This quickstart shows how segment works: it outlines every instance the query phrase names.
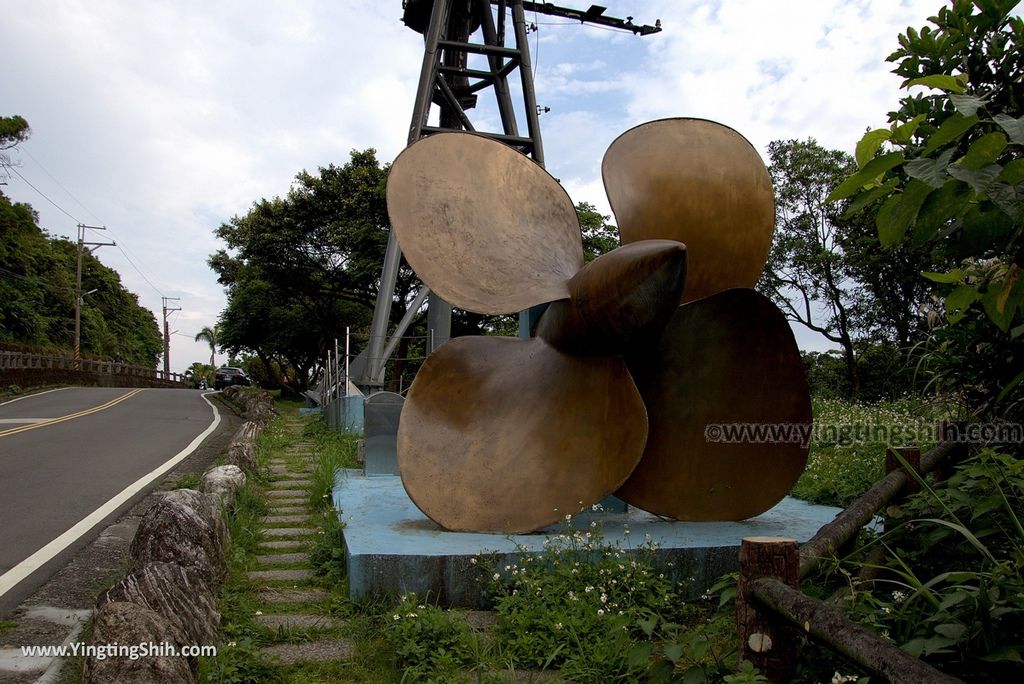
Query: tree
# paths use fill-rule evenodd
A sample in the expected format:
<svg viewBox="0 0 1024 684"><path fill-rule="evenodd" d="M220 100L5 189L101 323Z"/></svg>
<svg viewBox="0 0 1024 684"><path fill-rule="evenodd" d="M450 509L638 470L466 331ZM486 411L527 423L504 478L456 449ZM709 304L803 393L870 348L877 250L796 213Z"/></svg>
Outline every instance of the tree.
<svg viewBox="0 0 1024 684"><path fill-rule="evenodd" d="M908 245L895 250L882 249L875 237L872 215L848 211L846 205L826 202L827 196L855 167L854 159L841 151L825 149L812 139L804 141L775 141L768 146L772 164L769 170L776 190L777 228L769 258L757 288L773 299L789 319L819 333L840 347L847 377L845 383L852 397L860 397L863 365L859 360L862 350L891 346L906 352L927 333L926 312L930 292L917 274L936 266L933 253ZM878 394L877 383L872 382L871 395Z"/></svg>
<svg viewBox="0 0 1024 684"><path fill-rule="evenodd" d="M11 149L27 139L31 132L28 122L22 117L18 115L6 117L0 117L0 166L7 167L14 165L6 151Z"/></svg>
<svg viewBox="0 0 1024 684"><path fill-rule="evenodd" d="M582 201L577 203L575 208L581 227L585 261L589 262L619 246L620 238L617 227L609 222L612 217L600 214L592 203Z"/></svg>
<svg viewBox="0 0 1024 684"><path fill-rule="evenodd" d="M214 381L214 370L213 366L209 366L200 362L193 362L188 369L185 370L184 374L193 387L198 387L200 380L206 380L208 386L212 386Z"/></svg>
<svg viewBox="0 0 1024 684"><path fill-rule="evenodd" d="M211 350L211 354L210 367L215 368L215 355L216 349L220 335L220 325L216 324L213 326L204 326L195 336L194 341L198 342L203 341L207 343Z"/></svg>
<svg viewBox="0 0 1024 684"><path fill-rule="evenodd" d="M818 333L841 347L849 381L855 395L859 385L854 336L852 278L842 247L842 229L841 208L825 201L831 191L853 169L853 160L844 153L823 148L813 139L774 141L768 146L771 163L769 171L776 193L776 231L768 259L757 288L771 298L789 319Z"/></svg>
<svg viewBox="0 0 1024 684"><path fill-rule="evenodd" d="M235 217L215 231L231 251L221 250L210 257L210 263L228 292L228 306L221 316L220 346L233 354L252 353L270 370L291 366L298 376L285 382L283 371L275 380L279 385L293 384L292 389L304 390L334 338L343 338L346 326L363 333L369 330L389 229L385 197L386 167L379 163L373 150L353 151L346 165L320 168L318 176L302 171L287 196L256 202L247 214ZM413 273L403 260L399 274L391 317L396 322L404 315L418 285ZM409 341L403 340L398 356L405 358Z"/></svg>
<svg viewBox="0 0 1024 684"><path fill-rule="evenodd" d="M851 210L873 210L879 243L888 248L908 244L930 248L940 261L956 266L923 272L943 305L946 321L931 340L945 385L965 387L976 409L991 411L1005 399L1024 409L1018 388L1024 377L1024 189L1024 21L1012 14L1016 0L956 0L929 19L932 26L908 31L899 37L900 48L887 58L896 64L894 72L904 77L903 87L931 89L902 98L900 109L889 114L890 126L869 131L857 145L857 169L829 197L835 201L853 198Z"/></svg>
<svg viewBox="0 0 1024 684"><path fill-rule="evenodd" d="M932 271L942 268L947 262L934 250L907 243L890 249L882 247L878 241L872 212L843 214L843 229L839 237L847 269L856 284L851 290L850 316L858 336L876 343L890 343L905 350L918 343L929 335L929 317L934 309L929 283L919 275L924 271Z"/></svg>

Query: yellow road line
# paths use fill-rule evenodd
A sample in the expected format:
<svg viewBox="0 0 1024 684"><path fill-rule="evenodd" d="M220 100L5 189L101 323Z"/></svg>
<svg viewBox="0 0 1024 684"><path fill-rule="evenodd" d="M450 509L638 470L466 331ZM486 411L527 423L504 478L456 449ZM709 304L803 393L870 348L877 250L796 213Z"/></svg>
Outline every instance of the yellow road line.
<svg viewBox="0 0 1024 684"><path fill-rule="evenodd" d="M104 410L130 398L144 390L140 388L127 393L104 404L74 413L41 422L1 431L0 432L0 438L30 430L36 429L82 417Z"/></svg>

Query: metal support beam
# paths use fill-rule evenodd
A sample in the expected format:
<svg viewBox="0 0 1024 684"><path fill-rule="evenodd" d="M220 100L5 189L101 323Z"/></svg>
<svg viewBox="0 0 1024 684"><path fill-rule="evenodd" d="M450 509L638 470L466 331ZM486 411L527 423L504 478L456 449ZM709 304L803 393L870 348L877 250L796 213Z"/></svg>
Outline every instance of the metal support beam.
<svg viewBox="0 0 1024 684"><path fill-rule="evenodd" d="M524 10L522 1L518 0L511 4L514 30L519 51L520 73L528 131L528 135L533 141L531 156L539 165L544 166L544 158L533 77L532 62L529 50Z"/></svg>
<svg viewBox="0 0 1024 684"><path fill-rule="evenodd" d="M627 17L626 20L603 16L604 7L593 5L588 10L579 10L557 6L552 3L525 1L522 4L524 9L546 15L576 20L581 23L590 23L620 30L630 31L637 35L644 36L662 31L661 23L658 19L654 25L640 25L633 23L633 17ZM498 0L492 0L492 4L498 4Z"/></svg>
<svg viewBox="0 0 1024 684"><path fill-rule="evenodd" d="M362 385L375 388L383 387L385 366L387 357L384 353L385 339L387 335L393 296L401 258L401 250L393 231L389 236L369 338L367 371L364 377L356 379ZM425 38L425 45L420 77L408 138L409 145L421 137L421 129L426 124L433 95L436 71L440 57L438 50L438 45L449 11L451 0L435 0L431 13L431 18ZM399 338L405 331L400 329L395 334Z"/></svg>
<svg viewBox="0 0 1024 684"><path fill-rule="evenodd" d="M389 341L383 352L384 358L390 358L401 339L402 335L411 323L420 308L429 296L434 296L429 287L424 285L413 300L397 327L402 333L396 332Z"/></svg>
<svg viewBox="0 0 1024 684"><path fill-rule="evenodd" d="M576 10L545 3L515 0L408 0L404 19L409 26L424 35L424 53L408 138L409 145L426 135L449 130L475 130L467 111L475 106L477 93L493 85L503 132L477 132L509 145L532 157L539 164L545 164L525 15L526 10L634 32L643 35L660 31L660 21L653 26L634 25L630 16L624 20L604 16L604 8L594 4L586 10ZM383 387L386 361L413 319L402 319L388 342L391 307L402 253L393 233L388 241L371 329L369 344L365 351L365 372L356 371L356 383L371 390ZM428 320L436 347L449 337L451 313L450 306L434 294L429 299ZM507 78L519 68L527 133L521 135ZM469 54L486 55L489 70L467 68ZM440 126L427 125L432 103L441 105ZM510 10L516 45L505 46L506 21ZM476 44L468 41L477 23L484 41Z"/></svg>

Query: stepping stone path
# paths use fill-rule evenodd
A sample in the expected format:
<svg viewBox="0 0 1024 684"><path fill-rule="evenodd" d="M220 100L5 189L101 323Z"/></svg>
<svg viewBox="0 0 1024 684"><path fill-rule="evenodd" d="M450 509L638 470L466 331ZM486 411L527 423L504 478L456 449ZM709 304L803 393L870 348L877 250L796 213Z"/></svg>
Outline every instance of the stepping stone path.
<svg viewBox="0 0 1024 684"><path fill-rule="evenodd" d="M255 566L246 575L258 588L259 607L253 620L282 641L262 648L262 652L285 665L298 665L351 659L355 650L353 643L345 639L331 638L322 632L344 627L344 622L330 615L324 604L330 596L329 592L310 586L314 576L309 560L310 538L319 531L313 526L308 492L315 450L314 443L301 438L306 421L288 415L284 420L286 431L297 440L269 463L273 481L266 492L269 512L261 521L263 539L254 558Z"/></svg>

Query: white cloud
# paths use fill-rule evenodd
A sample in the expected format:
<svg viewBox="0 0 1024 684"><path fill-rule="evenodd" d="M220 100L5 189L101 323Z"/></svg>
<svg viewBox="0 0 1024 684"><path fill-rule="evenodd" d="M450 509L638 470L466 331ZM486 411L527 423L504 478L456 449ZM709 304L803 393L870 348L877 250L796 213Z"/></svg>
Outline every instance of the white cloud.
<svg viewBox="0 0 1024 684"><path fill-rule="evenodd" d="M21 173L84 223L107 223L147 275L168 296L181 296L184 310L174 321L181 334L172 337L172 367L181 370L194 360L208 359L208 351L185 336L215 322L225 299L205 259L219 246L211 231L261 197L285 193L298 170L346 161L350 150L373 146L388 160L404 145L423 43L400 23L399 3L358 2L250 3L71 1L42 0L6 12L0 35L10 67L0 77L7 108L28 118L34 134L25 147L42 166L24 154ZM55 234L74 236L74 222L22 183L14 181L3 190L16 200L30 202L40 211L43 226ZM160 298L116 249L97 253L159 318ZM43 171L51 172L83 205L84 209Z"/></svg>
<svg viewBox="0 0 1024 684"><path fill-rule="evenodd" d="M6 8L0 30L7 66L0 75L5 109L26 116L35 131L25 147L87 207L80 207L27 155L20 170L43 191L86 223L107 222L164 294L182 297L183 310L174 325L188 335L215 321L225 299L205 259L218 245L211 231L261 197L284 194L297 171L347 160L349 150L375 146L383 162L392 159L405 145L422 52L422 38L401 25L399 0L307 0L291 3L186 0L132 3L115 0L39 0ZM549 171L564 182L576 201L587 200L608 211L600 181L600 162L607 145L622 131L645 120L670 116L706 116L735 127L763 151L772 139L815 137L824 145L850 150L865 127L879 125L897 101L899 82L883 61L907 25L922 26L941 0L823 0L812 3L750 1L615 0L607 12L648 24L660 17L665 31L645 38L538 17L537 91L540 104L552 109L541 118ZM73 236L75 223L15 179L3 190L16 200L32 202L50 231ZM121 273L125 284L159 315L160 299L116 250L104 249L98 255ZM172 364L178 370L209 353L182 334L173 337ZM498 124L485 92L475 118L484 129Z"/></svg>

